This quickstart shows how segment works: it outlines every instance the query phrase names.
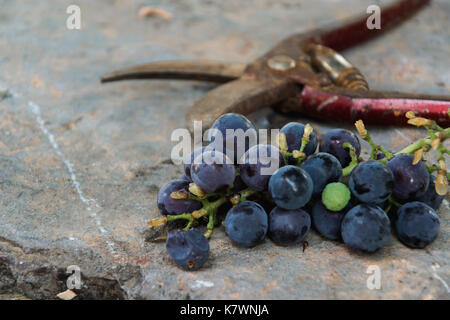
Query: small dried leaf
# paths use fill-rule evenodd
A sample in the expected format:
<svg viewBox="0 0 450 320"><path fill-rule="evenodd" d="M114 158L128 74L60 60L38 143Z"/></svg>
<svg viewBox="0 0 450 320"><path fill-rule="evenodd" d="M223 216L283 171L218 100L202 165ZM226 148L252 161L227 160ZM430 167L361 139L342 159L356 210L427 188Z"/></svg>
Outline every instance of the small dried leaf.
<svg viewBox="0 0 450 320"><path fill-rule="evenodd" d="M57 297L63 300L71 300L77 296L77 294L73 291L69 289L65 291L57 294Z"/></svg>
<svg viewBox="0 0 450 320"><path fill-rule="evenodd" d="M437 149L441 142L442 141L438 138L437 138L433 140L431 144L432 149L435 150Z"/></svg>
<svg viewBox="0 0 450 320"><path fill-rule="evenodd" d="M446 176L445 171L440 170L437 175L435 185L435 190L438 195L444 196L447 194L448 190L448 182Z"/></svg>
<svg viewBox="0 0 450 320"><path fill-rule="evenodd" d="M170 194L170 197L173 199L186 199L188 198L188 194L186 192L180 191L175 191Z"/></svg>
<svg viewBox="0 0 450 320"><path fill-rule="evenodd" d="M162 217L160 218L156 218L151 220L147 222L148 225L154 227L161 226L167 223L167 217Z"/></svg>
<svg viewBox="0 0 450 320"><path fill-rule="evenodd" d="M408 124L410 124L419 127L424 126L428 126L432 124L431 120L424 118L420 117L416 117L408 120Z"/></svg>
<svg viewBox="0 0 450 320"><path fill-rule="evenodd" d="M240 194L236 194L234 195L230 198L230 202L231 202L233 206L239 204L240 200Z"/></svg>
<svg viewBox="0 0 450 320"><path fill-rule="evenodd" d="M302 138L305 140L309 141L310 136L313 130L312 126L308 123L305 126L303 136Z"/></svg>
<svg viewBox="0 0 450 320"><path fill-rule="evenodd" d="M288 147L286 137L287 136L283 133L279 133L278 140L279 148L281 152L286 152L288 151Z"/></svg>
<svg viewBox="0 0 450 320"><path fill-rule="evenodd" d="M193 194L201 199L204 199L206 197L206 193L196 184L194 183L190 183L189 186L189 191Z"/></svg>
<svg viewBox="0 0 450 320"><path fill-rule="evenodd" d="M422 148L418 149L414 154L414 158L412 164L414 165L418 163L418 162L422 160L424 149Z"/></svg>
<svg viewBox="0 0 450 320"><path fill-rule="evenodd" d="M206 238L210 238L210 237L212 234L213 230L207 230L204 234L204 235Z"/></svg>
<svg viewBox="0 0 450 320"><path fill-rule="evenodd" d="M405 116L409 119L412 119L416 117L415 113L413 111L410 111L406 112Z"/></svg>
<svg viewBox="0 0 450 320"><path fill-rule="evenodd" d="M355 122L355 126L360 136L364 139L366 138L368 133L362 120L359 120Z"/></svg>
<svg viewBox="0 0 450 320"><path fill-rule="evenodd" d="M201 210L196 210L192 212L192 216L197 219L201 218L201 217L206 215L207 213L208 212L204 209L199 209Z"/></svg>
<svg viewBox="0 0 450 320"><path fill-rule="evenodd" d="M301 152L298 150L293 150L292 154L293 158L302 158L306 157L305 153Z"/></svg>
<svg viewBox="0 0 450 320"><path fill-rule="evenodd" d="M151 16L154 16L159 17L166 20L169 20L173 18L173 14L165 10L159 8L148 6L144 6L139 10L138 15L139 17L143 18Z"/></svg>
<svg viewBox="0 0 450 320"><path fill-rule="evenodd" d="M438 161L438 162L440 169L445 172L447 170L445 160L441 159Z"/></svg>

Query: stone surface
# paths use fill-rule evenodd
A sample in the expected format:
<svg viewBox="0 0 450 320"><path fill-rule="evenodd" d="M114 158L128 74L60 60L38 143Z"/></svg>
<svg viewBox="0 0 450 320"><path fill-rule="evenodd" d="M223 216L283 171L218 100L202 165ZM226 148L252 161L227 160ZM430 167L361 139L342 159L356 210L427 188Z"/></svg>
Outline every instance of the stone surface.
<svg viewBox="0 0 450 320"><path fill-rule="evenodd" d="M424 250L412 250L405 247L392 236L387 246L372 256L352 253L341 244L325 240L313 231L308 237L309 246L304 253L300 247L284 248L276 246L269 240L251 250L233 247L220 226L211 239L212 254L205 267L196 273L181 271L170 259L163 244L145 241L149 231L145 222L159 215L156 205L157 191L164 182L181 175L182 170L170 162L170 135L173 129L184 127L184 116L189 106L214 85L198 82L156 81L135 81L103 85L98 82L100 76L114 69L148 61L206 58L228 61L247 62L261 54L283 36L363 12L372 1L349 0L344 3L324 0L280 1L199 1L151 1L151 5L165 9L173 14L172 20L138 17L139 8L149 2L121 0L77 1L81 9L82 30L66 29L66 9L73 1L31 1L23 2L0 0L0 88L0 216L0 292L18 292L32 298L52 298L66 289L67 267L74 264L80 266L83 286L78 292L79 298L178 299L366 299L449 299L449 206L446 200L440 211L441 231L436 241ZM383 37L344 53L366 76L372 88L429 93L448 93L450 88L449 35L450 2L438 0L404 25ZM409 128L376 128L371 128L375 139L387 145L394 151L425 133ZM309 119L288 117L266 109L251 117L259 127L275 127L292 120L309 121L322 132L338 125ZM369 290L366 285L369 265L379 265L382 275L381 290Z"/></svg>

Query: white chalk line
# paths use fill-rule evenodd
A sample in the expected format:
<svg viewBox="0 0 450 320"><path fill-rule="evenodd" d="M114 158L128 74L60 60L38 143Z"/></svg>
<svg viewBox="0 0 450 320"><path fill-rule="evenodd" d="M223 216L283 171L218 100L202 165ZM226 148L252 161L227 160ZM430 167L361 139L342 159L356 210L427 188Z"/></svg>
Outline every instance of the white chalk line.
<svg viewBox="0 0 450 320"><path fill-rule="evenodd" d="M55 137L47 128L44 121L41 116L41 110L40 106L32 101L28 101L28 105L32 112L35 116L40 129L44 134L47 138L55 152L61 160L65 165L72 181L72 184L76 191L80 200L86 205L86 209L91 212L90 215L95 221L97 227L101 234L105 239L107 245L110 252L113 256L117 257L119 256L116 251L114 243L108 240L107 238L110 234L102 225L101 219L93 209L90 203L92 203L97 210L102 210L101 206L100 206L96 200L92 198L88 199L86 198L78 180L73 165L62 152L57 143Z"/></svg>
<svg viewBox="0 0 450 320"><path fill-rule="evenodd" d="M449 294L450 292L450 288L446 281L440 277L437 273L437 271L440 267L440 265L436 263L433 263L431 266L432 271L431 273L433 276L435 278L441 282L447 291ZM418 268L409 263L406 259L402 259L401 262L404 263L409 271L412 271Z"/></svg>
<svg viewBox="0 0 450 320"><path fill-rule="evenodd" d="M195 280L195 283L191 285L191 289L195 290L203 288L210 288L214 287L214 283L209 281L197 280Z"/></svg>
<svg viewBox="0 0 450 320"><path fill-rule="evenodd" d="M412 139L407 136L402 132L398 129L395 129L396 133L402 137L403 139L409 143L412 143L413 142Z"/></svg>
<svg viewBox="0 0 450 320"><path fill-rule="evenodd" d="M447 293L450 293L450 288L446 281L441 278L436 272L439 267L440 269L440 266L436 264L437 265L432 265L431 267L433 271L432 273L434 277L435 278L441 282L443 284L447 291Z"/></svg>

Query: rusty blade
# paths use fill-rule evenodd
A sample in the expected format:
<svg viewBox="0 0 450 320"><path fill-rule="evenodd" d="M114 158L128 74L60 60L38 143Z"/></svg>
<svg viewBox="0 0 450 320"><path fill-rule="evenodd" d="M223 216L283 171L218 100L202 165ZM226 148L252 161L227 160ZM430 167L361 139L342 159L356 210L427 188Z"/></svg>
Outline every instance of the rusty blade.
<svg viewBox="0 0 450 320"><path fill-rule="evenodd" d="M139 79L175 79L208 81L220 83L224 83L240 77L243 73L246 65L237 63L227 63L218 61L206 60L200 60L196 61L167 61L144 64L116 71L106 75L101 78L102 83L122 80Z"/></svg>
<svg viewBox="0 0 450 320"><path fill-rule="evenodd" d="M243 78L227 83L209 92L193 105L189 110L187 114L186 119L190 125L194 121L202 121L203 128L209 128L217 117L225 113L234 112L243 114L247 114L257 110L265 106L269 106L279 102L299 92L299 86L294 83L282 80L258 80Z"/></svg>

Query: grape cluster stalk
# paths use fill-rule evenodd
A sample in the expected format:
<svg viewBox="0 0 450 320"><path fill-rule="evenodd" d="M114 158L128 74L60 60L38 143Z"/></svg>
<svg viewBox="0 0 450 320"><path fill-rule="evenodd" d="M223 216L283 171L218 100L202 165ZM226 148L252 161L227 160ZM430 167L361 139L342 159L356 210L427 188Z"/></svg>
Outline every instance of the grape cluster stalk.
<svg viewBox="0 0 450 320"><path fill-rule="evenodd" d="M185 221L184 229L170 231L166 238L166 246L170 255L178 265L187 270L198 270L206 261L210 251L206 241L212 236L215 227L223 221L226 233L234 245L252 247L260 243L267 235L276 245L289 246L304 243L307 234L312 227L326 239L343 242L350 250L369 252L377 251L385 245L393 228L402 243L413 248L422 248L430 244L438 236L440 223L436 212L448 192L449 172L446 167L445 158L450 152L443 144L450 136L450 128L442 128L435 121L417 116L412 112L407 112L408 124L423 128L428 132L428 136L414 142L395 153L375 142L361 120L356 121L355 126L359 137L369 143L371 150L369 160L360 157L361 147L358 136L351 131L343 129L331 129L319 140L311 125L291 121L280 130L277 146L259 144L252 146L246 143L244 154L238 155L234 149L233 157L228 158L227 149L223 153L215 150L213 136L211 145L192 151L191 163L184 165L185 176L164 185L158 195L158 207L162 216L149 221L148 226L157 227L176 221ZM225 135L227 129L255 130L252 123L242 115L232 113L223 115L211 126ZM268 165L258 157L261 149L267 150L266 156L278 160L279 168L270 175L262 175L260 171ZM212 155L235 164L205 163L198 157ZM425 153L435 152L437 160L432 164L424 160ZM256 156L256 164L245 161ZM237 165L238 158L245 159Z"/></svg>

